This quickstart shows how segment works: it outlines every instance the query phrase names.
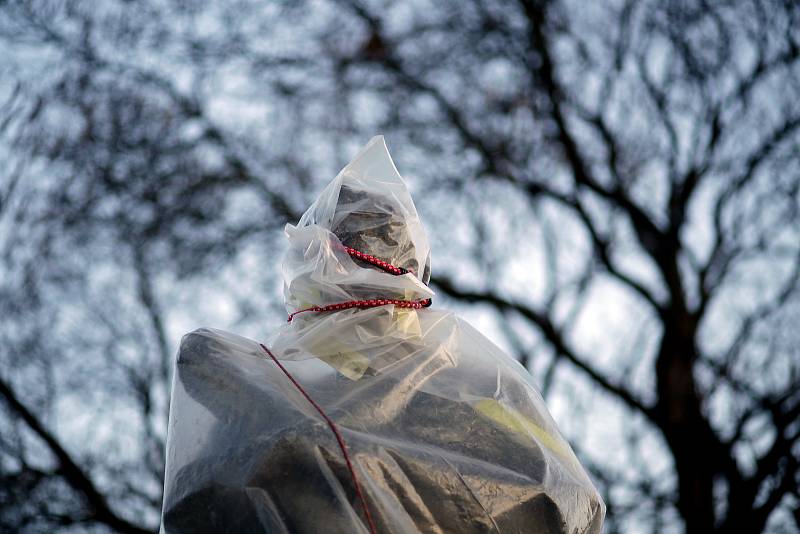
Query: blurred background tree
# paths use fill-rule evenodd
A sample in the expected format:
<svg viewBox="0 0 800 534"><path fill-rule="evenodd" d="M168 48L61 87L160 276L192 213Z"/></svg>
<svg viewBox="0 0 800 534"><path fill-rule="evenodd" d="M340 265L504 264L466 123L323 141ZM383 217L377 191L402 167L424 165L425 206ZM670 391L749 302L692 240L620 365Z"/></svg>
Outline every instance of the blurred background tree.
<svg viewBox="0 0 800 534"><path fill-rule="evenodd" d="M158 525L172 359L181 334L205 323L262 339L283 320L279 265L284 222L294 222L316 193L373 134L383 133L412 187L433 244L435 304L461 312L528 366L565 434L589 469L608 503L608 532L795 532L800 524L800 212L800 5L790 0L680 1L364 1L34 0L0 2L0 427L0 531L153 531Z"/></svg>

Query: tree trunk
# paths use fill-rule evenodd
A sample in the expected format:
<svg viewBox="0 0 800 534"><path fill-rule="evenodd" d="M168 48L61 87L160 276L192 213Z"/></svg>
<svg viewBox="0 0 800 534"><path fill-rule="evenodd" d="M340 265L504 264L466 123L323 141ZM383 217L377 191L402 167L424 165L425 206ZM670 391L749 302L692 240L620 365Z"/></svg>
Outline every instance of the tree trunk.
<svg viewBox="0 0 800 534"><path fill-rule="evenodd" d="M683 313L680 321L670 320L665 322L665 328L656 365L658 397L656 410L660 419L660 426L673 456L678 479L678 508L685 521L687 534L713 532L715 521L713 494L713 482L718 460L715 456L715 436L702 412L700 398L697 392L693 371L693 363L697 357L694 341L695 324Z"/></svg>

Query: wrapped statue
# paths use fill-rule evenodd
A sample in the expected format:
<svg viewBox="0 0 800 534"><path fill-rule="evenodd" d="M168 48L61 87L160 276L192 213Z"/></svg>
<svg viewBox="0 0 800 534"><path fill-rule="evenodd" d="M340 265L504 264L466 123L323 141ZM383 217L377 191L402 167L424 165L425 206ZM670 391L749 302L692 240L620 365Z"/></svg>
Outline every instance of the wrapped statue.
<svg viewBox="0 0 800 534"><path fill-rule="evenodd" d="M295 226L286 225L289 248L283 263L288 323L263 343L218 330L200 329L183 337L175 368L169 427L162 531L168 534L210 532L324 533L600 533L605 511L603 501L549 414L526 369L455 314L431 307L430 247L406 185L391 160L382 137L374 137L333 180Z"/></svg>

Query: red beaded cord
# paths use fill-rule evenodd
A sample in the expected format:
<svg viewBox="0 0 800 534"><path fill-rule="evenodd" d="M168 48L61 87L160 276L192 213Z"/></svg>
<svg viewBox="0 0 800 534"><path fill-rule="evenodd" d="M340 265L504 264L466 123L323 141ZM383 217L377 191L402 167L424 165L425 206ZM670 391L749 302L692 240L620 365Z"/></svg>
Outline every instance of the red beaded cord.
<svg viewBox="0 0 800 534"><path fill-rule="evenodd" d="M339 245L340 248L351 256L360 260L378 267L394 275L403 275L407 273L413 273L413 271L400 267L396 267L385 261L347 246L343 245Z"/></svg>
<svg viewBox="0 0 800 534"><path fill-rule="evenodd" d="M306 312L317 312L317 313L355 308L363 309L387 305L393 305L402 308L419 309L431 306L432 300L431 298L417 300L385 299L355 300L322 306L313 306L293 312L288 317L287 322L291 322L295 315ZM340 248L351 256L355 258L380 268L391 274L398 276L413 272L402 267L398 267L378 258L344 245L339 245Z"/></svg>
<svg viewBox="0 0 800 534"><path fill-rule="evenodd" d="M334 435L345 460L357 496L363 509L369 528L370 534L377 534L377 529L371 514L364 494L361 487L350 457L346 443L343 436L335 422L327 415L323 409L306 391L297 380L280 362L265 344L259 344L260 346L279 368L295 387L323 418Z"/></svg>
<svg viewBox="0 0 800 534"><path fill-rule="evenodd" d="M260 346L292 383L295 387L325 420L335 437L343 455L359 501L363 509L370 533L377 534L377 529L367 504L366 498L362 490L355 470L351 461L345 441L338 427L335 423L302 387L299 383L280 362L276 356L264 345L260 343ZM288 316L288 322L291 322L294 316L300 313L312 311L317 312L335 311L356 308L368 308L387 305L393 305L401 308L420 309L432 305L432 299L428 298L419 300L381 299L356 300L322 306L314 306L294 312ZM346 246L341 245L342 250L346 251L350 256L380 268L394 275L403 275L412 272L404 268L393 266L388 262Z"/></svg>

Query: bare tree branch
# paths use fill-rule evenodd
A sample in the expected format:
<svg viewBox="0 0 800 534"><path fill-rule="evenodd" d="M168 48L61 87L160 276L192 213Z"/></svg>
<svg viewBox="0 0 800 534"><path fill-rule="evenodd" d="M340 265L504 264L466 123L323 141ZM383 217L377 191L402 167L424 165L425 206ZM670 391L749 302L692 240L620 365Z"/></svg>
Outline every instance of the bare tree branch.
<svg viewBox="0 0 800 534"><path fill-rule="evenodd" d="M458 289L449 279L437 277L432 280L435 286L454 298L468 302L478 302L488 304L503 312L512 311L521 315L536 325L553 346L557 353L563 357L604 389L623 401L629 407L649 418L655 418L655 413L652 407L646 405L633 394L622 386L613 383L600 372L595 369L571 350L558 329L547 316L526 306L508 301L494 294L469 291Z"/></svg>
<svg viewBox="0 0 800 534"><path fill-rule="evenodd" d="M40 420L21 402L12 388L5 380L0 379L0 393L4 398L9 408L42 440L59 463L59 469L74 490L85 498L91 510L91 519L106 524L117 531L135 534L143 534L149 531L132 523L116 514L109 506L101 491L80 467L52 433L48 431Z"/></svg>

